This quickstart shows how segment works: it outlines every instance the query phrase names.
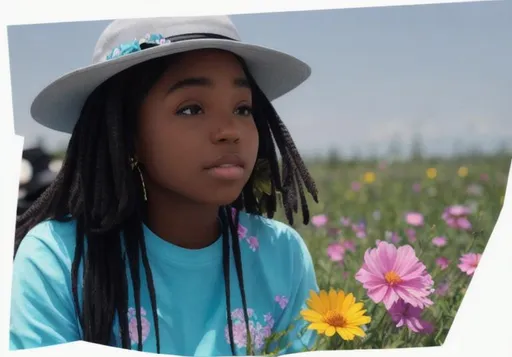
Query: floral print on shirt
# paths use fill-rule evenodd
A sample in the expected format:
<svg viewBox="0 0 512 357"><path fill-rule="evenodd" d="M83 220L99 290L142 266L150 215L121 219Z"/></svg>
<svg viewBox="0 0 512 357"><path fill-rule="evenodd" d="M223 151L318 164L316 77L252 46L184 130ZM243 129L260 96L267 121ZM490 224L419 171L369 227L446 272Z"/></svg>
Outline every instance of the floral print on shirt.
<svg viewBox="0 0 512 357"><path fill-rule="evenodd" d="M136 310L133 308L128 308L129 329L129 333L132 345L138 344L139 340L138 337L137 326ZM141 313L142 340L143 344L148 337L150 330L150 324L146 317L146 313L145 309L141 307L140 311Z"/></svg>
<svg viewBox="0 0 512 357"><path fill-rule="evenodd" d="M284 296L279 296L279 295L275 297L275 302L277 302L282 310L284 310L288 304L288 298Z"/></svg>
<svg viewBox="0 0 512 357"><path fill-rule="evenodd" d="M254 252L259 249L259 241L257 237L255 236L248 235L248 229L240 223L239 222L238 229L238 234L239 240L245 241L248 245L250 250ZM232 216L233 220L235 219L236 211L233 207L232 212Z"/></svg>
<svg viewBox="0 0 512 357"><path fill-rule="evenodd" d="M248 308L247 312L249 319L249 331L250 333L254 351L259 353L265 345L266 339L271 336L274 325L274 319L271 313L264 314L262 318L258 318L253 309ZM247 347L247 332L243 310L239 308L232 311L231 315L233 323L233 335L234 343L237 348L242 348ZM231 340L229 334L229 325L226 325L225 330L226 343L230 344Z"/></svg>

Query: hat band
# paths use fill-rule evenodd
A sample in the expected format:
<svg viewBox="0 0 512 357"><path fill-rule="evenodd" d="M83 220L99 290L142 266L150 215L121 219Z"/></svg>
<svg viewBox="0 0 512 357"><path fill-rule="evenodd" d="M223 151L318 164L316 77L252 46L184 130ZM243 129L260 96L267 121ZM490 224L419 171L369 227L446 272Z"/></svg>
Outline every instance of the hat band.
<svg viewBox="0 0 512 357"><path fill-rule="evenodd" d="M123 56L150 48L162 45L166 45L175 42L180 42L199 39L217 39L233 41L239 41L237 40L226 36L207 33L197 33L195 34L187 34L165 37L160 34L146 34L143 38L134 40L120 45L115 48L106 56L106 60L112 60Z"/></svg>

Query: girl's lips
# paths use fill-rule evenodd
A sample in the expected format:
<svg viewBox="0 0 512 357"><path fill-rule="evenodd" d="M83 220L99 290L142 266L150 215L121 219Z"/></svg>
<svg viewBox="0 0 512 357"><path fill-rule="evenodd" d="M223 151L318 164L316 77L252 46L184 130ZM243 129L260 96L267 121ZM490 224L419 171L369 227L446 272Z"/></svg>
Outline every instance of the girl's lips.
<svg viewBox="0 0 512 357"><path fill-rule="evenodd" d="M244 168L238 165L228 164L223 164L218 166L212 167L207 170L210 175L216 178L226 180L238 180L243 178L245 170Z"/></svg>
<svg viewBox="0 0 512 357"><path fill-rule="evenodd" d="M234 154L230 154L228 155L224 155L215 161L214 161L206 166L207 170L216 168L237 167L242 168L242 170L245 166L245 162L240 158L240 156Z"/></svg>

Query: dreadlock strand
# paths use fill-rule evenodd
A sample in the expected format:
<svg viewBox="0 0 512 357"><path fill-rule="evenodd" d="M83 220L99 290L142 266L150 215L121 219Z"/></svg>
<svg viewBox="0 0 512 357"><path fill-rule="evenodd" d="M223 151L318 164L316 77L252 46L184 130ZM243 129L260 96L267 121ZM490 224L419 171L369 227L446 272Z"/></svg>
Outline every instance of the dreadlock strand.
<svg viewBox="0 0 512 357"><path fill-rule="evenodd" d="M142 255L142 259L144 268L146 275L146 280L148 284L151 306L152 304L152 309L154 324L156 335L156 346L157 354L160 354L160 336L159 321L157 311L156 292L152 274L147 254L146 246L144 238L139 242ZM141 228L139 233L143 238L143 232Z"/></svg>
<svg viewBox="0 0 512 357"><path fill-rule="evenodd" d="M235 211L234 223L232 217L229 213L231 207L225 207L225 211L228 218L229 226L231 233L231 240L233 244L232 246L237 276L240 289L243 310L246 330L247 340L247 352L249 355L253 355L253 351L252 338L250 331L249 324L249 319L247 306L247 302L243 278L243 271L242 267L240 245L239 241L237 228L239 224L239 212Z"/></svg>
<svg viewBox="0 0 512 357"><path fill-rule="evenodd" d="M228 331L230 342L230 346L233 357L236 353L234 342L233 323L231 313L231 305L230 282L230 265L229 242L229 233L227 228L228 224L227 222L228 218L222 210L220 210L220 214L223 244L223 253L222 257L224 282L225 288L226 310L228 326Z"/></svg>
<svg viewBox="0 0 512 357"><path fill-rule="evenodd" d="M130 274L133 288L133 292L137 325L138 346L138 350L142 352L142 335L141 312L140 310L141 306L141 301L140 291L141 289L139 256L140 252L139 245L139 232L136 225L131 221L129 220L123 233L125 238L124 241L126 247L126 251L128 259Z"/></svg>
<svg viewBox="0 0 512 357"><path fill-rule="evenodd" d="M85 329L83 316L80 313L80 309L78 293L79 267L80 267L81 259L84 253L84 230L82 226L82 222L78 221L76 225L76 235L75 239L76 243L74 257L71 268L71 276L72 294L75 307L75 312L80 324L83 330Z"/></svg>
<svg viewBox="0 0 512 357"><path fill-rule="evenodd" d="M272 109L275 114L275 120L276 128L289 151L289 155L292 159L294 163L297 167L304 182L309 192L317 203L318 199L317 195L318 193L316 185L305 165L287 128L283 121L282 121L273 108Z"/></svg>

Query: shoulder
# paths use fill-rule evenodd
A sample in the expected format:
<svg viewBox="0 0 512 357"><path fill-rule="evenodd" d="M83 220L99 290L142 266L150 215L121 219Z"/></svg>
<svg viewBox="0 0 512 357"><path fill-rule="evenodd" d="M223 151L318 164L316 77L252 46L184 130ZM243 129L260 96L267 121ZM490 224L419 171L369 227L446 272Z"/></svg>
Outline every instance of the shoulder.
<svg viewBox="0 0 512 357"><path fill-rule="evenodd" d="M276 259L288 266L303 270L304 265L308 266L311 265L311 256L303 238L297 230L286 224L277 220L251 214L240 212L240 220L239 235L241 239L248 241L252 239L257 241L257 249L260 255L264 256L266 260Z"/></svg>
<svg viewBox="0 0 512 357"><path fill-rule="evenodd" d="M71 270L74 253L74 222L44 221L36 226L27 233L19 246L14 260L12 277L11 294L10 346L11 350L46 346L73 341L80 339L80 327L76 318L74 304L72 295Z"/></svg>
<svg viewBox="0 0 512 357"><path fill-rule="evenodd" d="M52 220L47 220L38 224L27 233L20 244L14 260L14 268L26 264L30 264L40 266L45 265L49 268L70 268L72 260L74 256L75 246L76 224L74 220L63 222ZM56 260L60 265L55 266Z"/></svg>

